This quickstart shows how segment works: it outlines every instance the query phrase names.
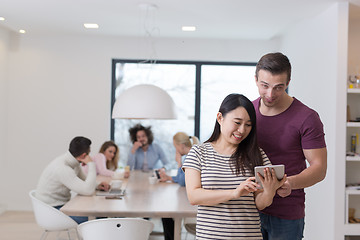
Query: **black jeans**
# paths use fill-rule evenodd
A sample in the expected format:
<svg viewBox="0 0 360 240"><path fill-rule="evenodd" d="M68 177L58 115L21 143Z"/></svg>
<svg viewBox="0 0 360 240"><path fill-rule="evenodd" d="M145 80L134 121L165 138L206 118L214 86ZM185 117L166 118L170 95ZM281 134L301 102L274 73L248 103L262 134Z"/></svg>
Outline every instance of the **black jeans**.
<svg viewBox="0 0 360 240"><path fill-rule="evenodd" d="M174 220L171 218L162 218L162 222L164 231L164 236L165 240L173 240L174 238Z"/></svg>

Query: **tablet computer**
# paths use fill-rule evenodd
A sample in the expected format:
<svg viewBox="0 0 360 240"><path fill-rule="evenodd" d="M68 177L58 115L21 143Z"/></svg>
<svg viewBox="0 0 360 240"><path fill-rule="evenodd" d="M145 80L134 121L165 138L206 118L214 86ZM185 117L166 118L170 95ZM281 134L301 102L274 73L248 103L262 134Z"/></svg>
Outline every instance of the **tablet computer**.
<svg viewBox="0 0 360 240"><path fill-rule="evenodd" d="M262 185L257 173L260 173L262 177L263 175L264 177L264 170L265 168L274 169L275 171L276 176L278 180L280 180L284 177L285 169L284 165L282 164L278 165L273 165L259 166L255 167L255 172L256 182L260 184L260 185L262 189Z"/></svg>

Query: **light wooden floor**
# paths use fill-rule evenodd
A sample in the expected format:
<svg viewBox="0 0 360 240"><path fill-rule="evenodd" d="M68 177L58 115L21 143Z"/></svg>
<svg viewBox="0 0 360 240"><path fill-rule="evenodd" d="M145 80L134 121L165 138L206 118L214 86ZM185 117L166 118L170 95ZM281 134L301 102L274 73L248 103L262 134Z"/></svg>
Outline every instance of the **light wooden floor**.
<svg viewBox="0 0 360 240"><path fill-rule="evenodd" d="M23 239L32 240L36 240L40 239L40 237L43 231L36 223L32 212L22 212L8 211L10 212L5 212L0 215L0 231L1 239L8 240L14 240Z"/></svg>
<svg viewBox="0 0 360 240"><path fill-rule="evenodd" d="M8 211L0 214L0 240L39 240L43 231L40 227L36 224L34 216L32 211ZM49 233L47 240L67 239L67 234L64 232L59 235L56 233ZM158 231L162 231L162 227L160 219L153 219L155 226L154 230ZM158 236L152 235L148 240L162 240L165 238L162 236ZM193 235L189 234L188 233L187 240L195 239ZM186 232L183 228L182 235L182 239L185 240ZM74 231L71 234L72 239L76 239L76 235Z"/></svg>

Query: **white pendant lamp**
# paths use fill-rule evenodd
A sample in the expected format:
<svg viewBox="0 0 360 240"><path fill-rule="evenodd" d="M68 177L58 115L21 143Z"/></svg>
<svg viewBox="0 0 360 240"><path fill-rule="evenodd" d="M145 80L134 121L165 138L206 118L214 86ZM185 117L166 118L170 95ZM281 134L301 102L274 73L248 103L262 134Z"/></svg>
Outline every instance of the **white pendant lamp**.
<svg viewBox="0 0 360 240"><path fill-rule="evenodd" d="M119 118L122 119L176 119L175 105L174 102L168 93L162 89L156 86L148 84L141 84L132 87L122 92L115 102L112 113L112 118L115 119Z"/></svg>

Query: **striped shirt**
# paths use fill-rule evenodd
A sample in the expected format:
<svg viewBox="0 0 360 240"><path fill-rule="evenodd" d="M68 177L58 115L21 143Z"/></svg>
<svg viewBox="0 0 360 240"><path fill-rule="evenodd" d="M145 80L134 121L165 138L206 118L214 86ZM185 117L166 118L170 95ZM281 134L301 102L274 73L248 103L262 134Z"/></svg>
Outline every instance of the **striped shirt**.
<svg viewBox="0 0 360 240"><path fill-rule="evenodd" d="M245 196L212 206L199 205L198 208L196 230L196 239L244 239L249 240L262 239L260 227L260 220L258 210L256 207L253 193ZM238 185L249 177L253 176L249 169L245 169L245 175L236 176L232 171L229 164L230 156L222 155L216 152L210 143L206 143L199 145L194 145L187 156L184 163L183 168L191 168L200 171L201 175L201 184L203 189L214 190L218 190L235 189ZM265 153L261 150L264 165L271 164Z"/></svg>

